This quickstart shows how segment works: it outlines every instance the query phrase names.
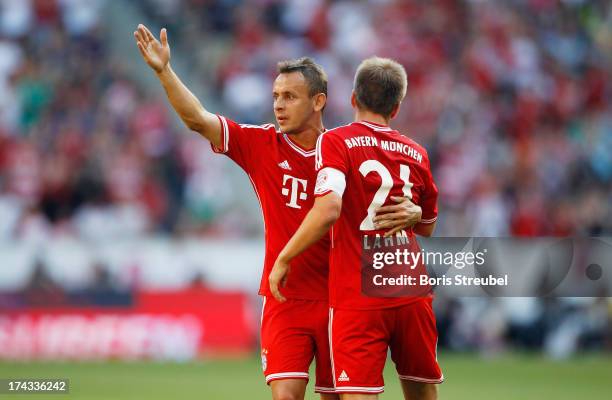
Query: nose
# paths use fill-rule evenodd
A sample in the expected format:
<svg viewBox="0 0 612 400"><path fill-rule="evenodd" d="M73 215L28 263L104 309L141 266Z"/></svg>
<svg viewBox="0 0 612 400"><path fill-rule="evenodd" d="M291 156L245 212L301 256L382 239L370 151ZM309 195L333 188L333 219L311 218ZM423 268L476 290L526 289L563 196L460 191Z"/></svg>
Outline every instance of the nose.
<svg viewBox="0 0 612 400"><path fill-rule="evenodd" d="M273 106L275 111L280 111L284 109L284 101L281 101L283 100L279 98L274 101L274 105Z"/></svg>

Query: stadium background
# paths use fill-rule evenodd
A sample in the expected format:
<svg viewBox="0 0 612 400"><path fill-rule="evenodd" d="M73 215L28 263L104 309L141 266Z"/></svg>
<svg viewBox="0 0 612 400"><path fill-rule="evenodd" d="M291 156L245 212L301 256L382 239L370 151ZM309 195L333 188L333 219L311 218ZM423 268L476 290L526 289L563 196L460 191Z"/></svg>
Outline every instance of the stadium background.
<svg viewBox="0 0 612 400"><path fill-rule="evenodd" d="M208 109L246 123L272 122L270 90L277 60L309 55L322 64L329 74L330 94L324 120L328 127L351 120L349 97L354 69L360 60L372 54L394 57L406 66L409 76L408 97L394 126L426 146L440 191L439 236L588 236L612 234L612 5L609 1L555 0L472 1L176 0L1 0L0 5L0 360L0 378L64 376L72 380L73 398L203 397L207 399L268 398L258 363L257 339L259 300L255 295L263 256L263 228L256 198L246 177L226 158L213 155L205 141L185 129L169 108L159 84L140 57L131 35L137 24L168 28L175 69ZM436 300L442 363L448 380L441 388L442 398L576 398L601 398L611 391L612 303L606 299L497 299L461 298ZM387 367L388 398L399 396L399 385Z"/></svg>

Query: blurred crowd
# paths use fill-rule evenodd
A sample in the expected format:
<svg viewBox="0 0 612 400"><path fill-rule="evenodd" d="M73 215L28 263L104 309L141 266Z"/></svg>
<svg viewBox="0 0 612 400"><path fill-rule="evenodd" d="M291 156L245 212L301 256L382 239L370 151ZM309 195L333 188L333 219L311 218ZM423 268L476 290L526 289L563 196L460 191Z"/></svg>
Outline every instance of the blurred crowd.
<svg viewBox="0 0 612 400"><path fill-rule="evenodd" d="M394 57L407 67L409 79L408 97L394 126L424 144L430 151L440 192L441 215L438 231L439 235L524 236L551 235L597 235L612 231L612 155L612 79L612 5L606 1L557 0L473 1L404 1L382 0L363 2L311 0L282 1L270 0L251 1L148 0L142 8L160 25L169 27L172 36L190 55L190 60L224 104L223 111L241 121L256 123L271 120L269 90L278 60L308 54L324 65L328 73L330 94L325 120L330 127L351 119L349 99L353 73L360 60L372 54ZM219 36L226 38L219 46L208 46L209 38Z"/></svg>
<svg viewBox="0 0 612 400"><path fill-rule="evenodd" d="M143 0L130 2L144 18L153 27L167 27L174 57L188 66L185 81L205 85L204 105L244 124L273 122L271 88L279 60L309 55L324 66L329 76L329 99L324 118L327 128L351 120L349 99L354 69L362 59L373 54L395 58L406 67L409 78L408 96L393 126L427 147L440 193L438 236L568 236L611 235L612 227L612 2L601 0L410 1L390 0L361 1L301 0ZM11 238L37 245L59 235L92 242L120 240L145 234L195 235L218 238L262 236L260 216L235 199L252 190L250 186L238 187L226 176L227 160L211 153L206 142L177 124L160 91L153 91L129 73L122 58L113 53L108 42L112 22L105 20L105 8L111 0L0 0L0 242ZM474 329L482 313L498 314L495 303L462 308L462 301L445 306L440 322L451 347L468 348L475 343L497 346L497 339L509 332L520 341L545 325L581 338L592 333L571 328L591 326L566 317L577 315L558 305L551 309L566 319L552 319L542 303L515 308L531 312L527 324L523 316ZM590 303L591 316L606 315L605 304ZM609 324L597 327L596 341L609 328ZM43 278L35 274L31 287ZM150 73L141 61L141 73ZM567 335L556 339L567 344Z"/></svg>
<svg viewBox="0 0 612 400"><path fill-rule="evenodd" d="M557 0L474 1L395 1L253 0L145 0L135 3L153 25L168 27L175 57L183 57L193 77L204 83L219 112L245 123L259 123L272 121L270 91L277 60L309 55L324 65L329 75L330 96L324 122L330 127L351 119L349 100L352 73L360 60L372 54L393 57L406 66L409 76L408 97L394 126L428 147L441 196L438 235L523 236L552 235L599 235L612 232L612 79L612 5L606 1ZM192 233L241 236L259 234L258 216L231 203L231 196L251 189L232 187L231 180L222 179L224 162L210 155L204 142L174 126L163 97L136 83L110 52L107 40L109 25L102 19L106 0L3 0L0 22L0 153L0 236L41 239L55 233L98 239L151 232Z"/></svg>

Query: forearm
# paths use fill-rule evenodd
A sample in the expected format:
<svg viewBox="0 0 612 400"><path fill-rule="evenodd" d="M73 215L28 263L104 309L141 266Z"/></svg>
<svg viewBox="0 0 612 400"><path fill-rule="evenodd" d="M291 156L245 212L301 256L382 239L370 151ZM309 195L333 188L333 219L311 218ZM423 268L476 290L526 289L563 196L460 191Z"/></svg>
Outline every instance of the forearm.
<svg viewBox="0 0 612 400"><path fill-rule="evenodd" d="M317 198L313 207L307 215L298 229L277 258L285 262L289 262L326 235L329 230L338 218L341 210L341 198L332 193L324 197Z"/></svg>
<svg viewBox="0 0 612 400"><path fill-rule="evenodd" d="M284 261L289 262L315 243L325 236L333 224L333 222L318 215L312 211L307 215L302 224L278 256L278 258Z"/></svg>
<svg viewBox="0 0 612 400"><path fill-rule="evenodd" d="M215 146L221 146L221 128L220 123L217 117L205 109L197 98L184 84L173 70L168 63L157 75L167 95L168 100L178 115L188 128L199 133L211 142Z"/></svg>

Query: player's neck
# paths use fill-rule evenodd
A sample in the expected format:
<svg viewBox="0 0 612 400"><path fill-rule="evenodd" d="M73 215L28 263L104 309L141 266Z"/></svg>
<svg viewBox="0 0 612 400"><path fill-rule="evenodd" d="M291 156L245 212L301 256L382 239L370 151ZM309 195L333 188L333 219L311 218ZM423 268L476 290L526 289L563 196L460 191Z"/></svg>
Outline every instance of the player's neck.
<svg viewBox="0 0 612 400"><path fill-rule="evenodd" d="M302 131L293 134L289 136L292 140L305 150L311 150L315 148L317 139L320 133L324 132L324 129L321 124L318 128L310 127Z"/></svg>
<svg viewBox="0 0 612 400"><path fill-rule="evenodd" d="M355 114L355 121L365 121L381 125L388 126L390 119L384 117L379 114L374 113L367 111L357 110Z"/></svg>

